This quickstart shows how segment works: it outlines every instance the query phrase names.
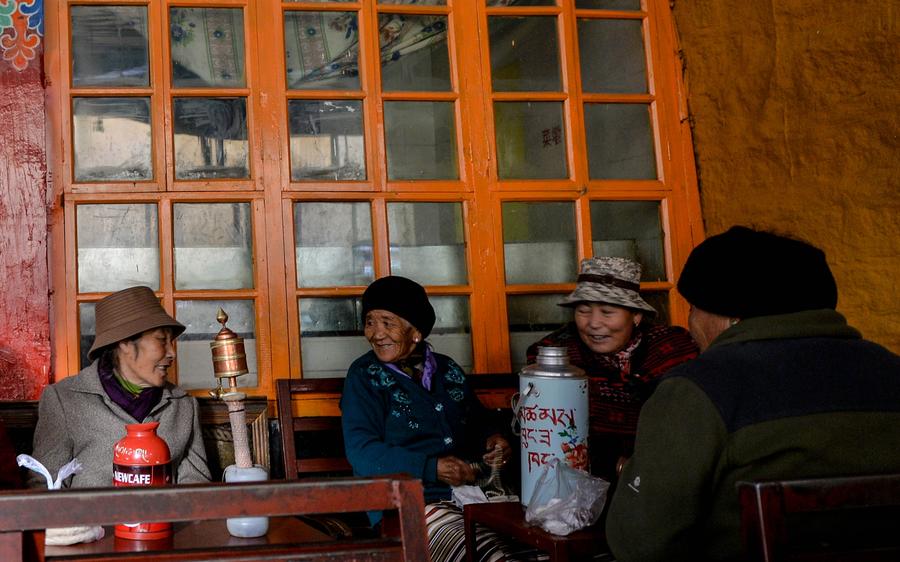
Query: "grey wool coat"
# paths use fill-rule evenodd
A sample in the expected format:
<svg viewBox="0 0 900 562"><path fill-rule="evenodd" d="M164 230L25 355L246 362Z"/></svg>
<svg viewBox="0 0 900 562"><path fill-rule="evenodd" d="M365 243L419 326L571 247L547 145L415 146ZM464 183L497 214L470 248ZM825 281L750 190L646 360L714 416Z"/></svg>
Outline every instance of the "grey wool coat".
<svg viewBox="0 0 900 562"><path fill-rule="evenodd" d="M79 488L112 486L113 447L126 433L125 424L155 421L161 422L156 433L165 440L170 450L175 481L181 484L208 482L211 478L200 429L198 402L182 389L170 383L165 384L160 401L143 420L136 420L110 399L101 385L96 361L77 374L45 388L40 399L32 456L43 464L55 479L60 468L74 457L84 466L82 472L73 476L66 486ZM28 484L32 487L46 487L46 481L36 473L30 473Z"/></svg>

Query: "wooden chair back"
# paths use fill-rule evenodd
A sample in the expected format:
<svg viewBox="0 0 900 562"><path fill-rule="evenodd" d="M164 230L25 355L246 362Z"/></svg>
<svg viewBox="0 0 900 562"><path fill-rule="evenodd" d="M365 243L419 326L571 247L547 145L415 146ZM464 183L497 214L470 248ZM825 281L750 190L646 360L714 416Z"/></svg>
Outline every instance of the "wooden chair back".
<svg viewBox="0 0 900 562"><path fill-rule="evenodd" d="M739 482L737 486L741 508L741 525L745 549L751 560L766 562L796 561L821 562L851 561L855 562L900 561L900 474L755 482Z"/></svg>
<svg viewBox="0 0 900 562"><path fill-rule="evenodd" d="M111 525L127 521L199 521L248 516L278 516L372 510L385 510L397 514L399 520L398 535L369 539L268 544L266 540L234 540L223 546L165 550L160 552L142 552L142 548L116 550L115 559L158 560L222 560L226 559L255 560L429 560L424 514L424 500L421 482L401 474L370 478L341 478L230 484L202 484L168 487L7 491L0 493L0 560L12 562L24 559L25 534L30 531L79 526ZM94 559L113 559L99 555Z"/></svg>
<svg viewBox="0 0 900 562"><path fill-rule="evenodd" d="M342 445L340 453L333 456L312 456L300 455L296 445L297 435L312 432L326 435L334 439L342 439L341 418L337 416L306 415L301 411L295 416L293 409L293 398L306 394L341 395L344 378L323 378L319 379L276 379L276 400L277 414L281 429L281 437L285 478L289 480L294 480L301 476L328 473L351 473L351 468L343 452ZM298 407L302 409L303 403L299 400Z"/></svg>

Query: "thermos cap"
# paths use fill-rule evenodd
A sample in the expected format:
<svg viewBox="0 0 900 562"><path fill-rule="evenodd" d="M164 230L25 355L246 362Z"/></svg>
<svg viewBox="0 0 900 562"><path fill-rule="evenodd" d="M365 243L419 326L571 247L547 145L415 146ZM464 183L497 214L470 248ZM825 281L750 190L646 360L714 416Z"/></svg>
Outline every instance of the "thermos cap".
<svg viewBox="0 0 900 562"><path fill-rule="evenodd" d="M567 377L581 377L585 376L584 370L569 363L566 347L548 346L538 346L537 362L526 366L519 372L521 376Z"/></svg>

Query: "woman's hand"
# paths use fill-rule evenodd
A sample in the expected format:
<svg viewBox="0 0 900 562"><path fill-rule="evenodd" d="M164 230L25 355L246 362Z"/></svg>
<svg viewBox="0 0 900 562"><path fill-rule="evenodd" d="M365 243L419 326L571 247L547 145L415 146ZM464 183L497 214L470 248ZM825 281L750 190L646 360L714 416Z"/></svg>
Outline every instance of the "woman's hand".
<svg viewBox="0 0 900 562"><path fill-rule="evenodd" d="M475 481L475 472L470 464L454 456L446 456L438 459L437 466L437 480L453 486L457 486L467 484Z"/></svg>
<svg viewBox="0 0 900 562"><path fill-rule="evenodd" d="M490 466L494 466L498 462L501 466L506 464L511 456L512 452L511 448L508 442L501 434L497 433L490 436L486 441L486 449L488 452L483 455L483 461Z"/></svg>

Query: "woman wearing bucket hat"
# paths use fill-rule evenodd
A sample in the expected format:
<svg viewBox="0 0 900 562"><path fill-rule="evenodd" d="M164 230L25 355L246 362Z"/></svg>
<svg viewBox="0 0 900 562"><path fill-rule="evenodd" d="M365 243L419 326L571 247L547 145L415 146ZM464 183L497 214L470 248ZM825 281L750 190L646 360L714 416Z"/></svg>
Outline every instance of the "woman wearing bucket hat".
<svg viewBox="0 0 900 562"><path fill-rule="evenodd" d="M76 456L84 468L67 485L73 487L107 487L112 485L113 445L125 435L125 424L159 421L158 435L165 440L170 450L174 477L177 483L197 483L211 480L200 430L197 401L182 389L166 381L167 371L175 360L174 340L186 328L167 314L150 287L136 286L108 295L95 305L96 337L88 355L92 363L77 374L45 388L39 401L39 417L35 432L33 456L55 475L64 464ZM41 476L33 472L29 485L38 486L42 484Z"/></svg>
<svg viewBox="0 0 900 562"><path fill-rule="evenodd" d="M389 276L373 281L362 295L362 316L365 337L373 348L349 366L340 405L346 454L355 474L365 476L404 472L423 480L426 504L426 519L432 556L434 561L459 560L465 555L462 512L449 502L452 486L474 483L478 475L471 461L504 464L511 454L509 443L498 430L501 424L496 423L468 386L464 372L451 358L435 352L426 340L435 323L435 313L422 285L403 277ZM381 519L381 512L368 514L373 525Z"/></svg>
<svg viewBox="0 0 900 562"><path fill-rule="evenodd" d="M573 320L530 346L527 351L527 363L535 363L538 346L566 347L570 363L583 369L589 377L590 397L590 448L592 473L613 479L618 459L630 454L631 439L626 437L635 433L640 406L649 394L655 381L671 368L697 356L699 351L687 331L682 328L652 324L648 319L657 311L639 295L641 265L631 260L619 257L594 257L582 261L576 289L558 304L573 309Z"/></svg>

